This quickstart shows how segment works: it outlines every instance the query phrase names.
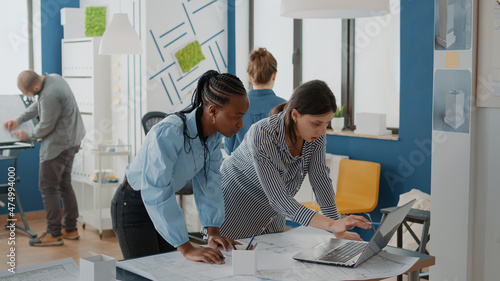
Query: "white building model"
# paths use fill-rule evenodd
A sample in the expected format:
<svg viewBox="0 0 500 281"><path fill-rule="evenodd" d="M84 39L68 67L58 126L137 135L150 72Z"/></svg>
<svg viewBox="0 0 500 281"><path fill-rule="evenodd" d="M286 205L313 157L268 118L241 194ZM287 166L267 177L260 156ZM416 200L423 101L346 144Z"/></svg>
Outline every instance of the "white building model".
<svg viewBox="0 0 500 281"><path fill-rule="evenodd" d="M453 90L446 93L446 113L444 118L444 122L453 128L456 129L461 126L465 122L464 117L464 96L465 96L463 92L458 90Z"/></svg>
<svg viewBox="0 0 500 281"><path fill-rule="evenodd" d="M439 33L436 39L437 43L443 47L446 48L450 47L454 42L455 44L456 37L454 34L454 5L453 0L439 0Z"/></svg>

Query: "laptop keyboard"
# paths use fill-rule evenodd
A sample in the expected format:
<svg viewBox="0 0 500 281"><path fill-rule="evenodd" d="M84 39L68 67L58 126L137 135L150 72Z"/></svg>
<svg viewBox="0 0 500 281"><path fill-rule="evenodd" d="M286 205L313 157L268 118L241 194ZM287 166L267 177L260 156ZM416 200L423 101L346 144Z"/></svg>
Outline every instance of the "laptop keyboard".
<svg viewBox="0 0 500 281"><path fill-rule="evenodd" d="M367 245L367 243L362 243L350 241L328 252L318 260L336 262L340 263L344 263L363 251Z"/></svg>

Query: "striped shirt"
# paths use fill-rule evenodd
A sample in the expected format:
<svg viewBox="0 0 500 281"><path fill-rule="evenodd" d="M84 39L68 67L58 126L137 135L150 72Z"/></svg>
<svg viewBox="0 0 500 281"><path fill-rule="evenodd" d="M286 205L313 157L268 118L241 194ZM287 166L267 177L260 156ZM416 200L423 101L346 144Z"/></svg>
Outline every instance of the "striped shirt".
<svg viewBox="0 0 500 281"><path fill-rule="evenodd" d="M310 182L319 204L324 215L333 219L339 219L335 202L333 188L325 158L326 150L326 137L322 136L314 142L305 142L300 156L295 157L291 155L285 140L284 113L282 112L254 124L247 133L242 143L222 165L222 188L224 199L226 218L220 230L222 235L233 239L239 239L249 237L256 234L279 232L284 230L286 218L304 225L308 225L315 212L296 201L293 196L298 192L305 176L309 173Z"/></svg>

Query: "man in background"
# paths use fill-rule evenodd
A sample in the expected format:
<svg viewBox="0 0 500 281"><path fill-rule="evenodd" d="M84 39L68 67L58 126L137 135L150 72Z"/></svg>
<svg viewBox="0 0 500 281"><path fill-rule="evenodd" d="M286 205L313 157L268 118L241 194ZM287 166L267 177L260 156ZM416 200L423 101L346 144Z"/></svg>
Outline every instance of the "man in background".
<svg viewBox="0 0 500 281"><path fill-rule="evenodd" d="M77 228L78 208L75 194L71 184L71 172L74 158L80 147L81 142L85 134L83 122L74 96L67 82L59 74L49 74L39 75L31 70L25 70L19 74L17 84L20 91L26 96L39 96L37 100L32 104L15 120L6 121L4 125L11 133L22 141L36 141L41 138L39 180L39 187L45 208L47 221L47 231L40 236L29 241L31 246L50 246L63 245L63 239L79 239ZM18 125L39 116L40 120L32 131L14 130ZM62 222L61 200L64 208L64 217Z"/></svg>

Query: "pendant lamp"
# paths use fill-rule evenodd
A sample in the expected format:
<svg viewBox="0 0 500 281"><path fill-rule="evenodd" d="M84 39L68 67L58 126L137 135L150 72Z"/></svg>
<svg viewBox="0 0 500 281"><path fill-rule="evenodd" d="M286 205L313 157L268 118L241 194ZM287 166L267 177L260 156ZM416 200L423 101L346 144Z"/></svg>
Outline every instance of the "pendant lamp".
<svg viewBox="0 0 500 281"><path fill-rule="evenodd" d="M106 29L101 40L99 50L99 54L104 55L134 54L140 54L142 50L141 46L141 42L136 32L131 25L128 19L128 15L125 13L117 13L114 14L110 24Z"/></svg>
<svg viewBox="0 0 500 281"><path fill-rule="evenodd" d="M378 16L386 15L390 13L390 0L281 0L281 16L290 17L298 19L317 18L342 18L347 19L352 18Z"/></svg>

